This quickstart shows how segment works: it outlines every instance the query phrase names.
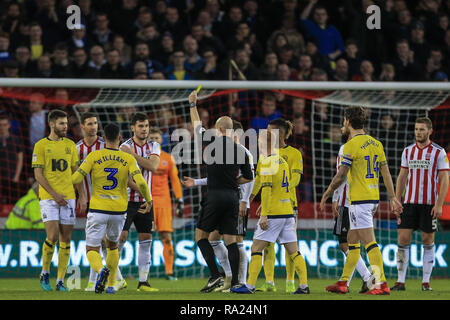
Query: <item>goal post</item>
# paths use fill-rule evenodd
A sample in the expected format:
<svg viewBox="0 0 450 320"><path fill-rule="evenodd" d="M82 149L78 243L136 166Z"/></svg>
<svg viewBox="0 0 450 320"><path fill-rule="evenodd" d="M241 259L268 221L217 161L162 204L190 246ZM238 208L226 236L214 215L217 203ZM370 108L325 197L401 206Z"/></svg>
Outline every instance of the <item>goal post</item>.
<svg viewBox="0 0 450 320"><path fill-rule="evenodd" d="M329 204L324 214L318 210L319 199L335 173L335 161L341 142L340 128L343 120L343 111L346 106L359 105L367 108L369 115L368 132L383 143L394 183L400 167L400 156L404 147L414 142L414 121L418 116L427 115L433 120L433 141L446 148L450 143L450 84L443 82L410 83L394 82L301 82L253 81L181 81L159 80L2 79L0 83L1 110L11 119L11 133L17 137L24 153L24 167L19 183L3 184L0 223L2 228L15 202L28 191L33 176L30 166L31 161L30 122L32 104L37 100L47 109L62 108L69 113L69 138L77 141L82 138L79 122L80 114L87 111L97 113L101 128L111 121L119 124L124 138L132 137L129 120L134 112L140 111L148 114L151 126L158 126L163 132L163 150L171 153L178 143L192 143L181 138L183 132L193 135L193 129L190 123L188 95L201 84L203 89L199 92L198 108L203 127L212 127L219 116L227 115L242 122L244 129L262 128L271 118L281 116L293 122L295 131L287 143L301 150L304 163L304 172L297 190L299 206L298 236L300 249L306 260L309 274L314 277L338 277L342 271L343 257L339 251L337 239L332 233L333 220ZM208 274L205 263L194 241L195 221L206 189L201 187L183 189L185 211L182 218L174 217L173 242L176 256L174 269L178 277L203 276ZM22 252L29 243L42 241L43 231L3 231L0 243L0 270L7 269L6 274L24 276L25 272L38 272L38 265L31 263L33 259L24 259L22 254L29 254L30 250ZM388 278L396 276L395 254L397 241L396 220L387 210L385 188L381 182L381 202L375 217L376 236L381 248ZM436 240L436 263L434 275L449 276L450 251L444 245L449 242L447 234L438 233ZM120 259L124 275L137 276L137 236L133 232ZM74 238L71 262L80 265L87 273L87 261L82 256L84 217L79 217ZM151 277L164 276L163 247L155 231L152 252ZM178 158L179 178L186 176L197 178L206 176L203 165L184 163ZM412 248L408 277L419 277L421 273L421 249L419 245ZM276 275L284 275L284 250L277 245ZM249 228L253 229L257 221L255 213L257 202L251 206ZM251 229L244 244L249 255L252 233ZM28 261L27 267L12 262ZM413 240L421 240L416 232ZM36 251L36 257L40 260L40 253ZM273 105L265 100L275 101Z"/></svg>

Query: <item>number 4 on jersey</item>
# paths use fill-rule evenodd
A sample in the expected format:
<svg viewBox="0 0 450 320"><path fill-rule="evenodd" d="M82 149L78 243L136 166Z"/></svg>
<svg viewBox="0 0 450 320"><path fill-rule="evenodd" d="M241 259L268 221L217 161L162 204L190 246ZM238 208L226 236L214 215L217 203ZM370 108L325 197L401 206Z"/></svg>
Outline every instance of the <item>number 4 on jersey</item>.
<svg viewBox="0 0 450 320"><path fill-rule="evenodd" d="M288 179L285 174L285 171L283 171L282 186L283 187L287 188L286 189L286 192L289 193L289 184Z"/></svg>
<svg viewBox="0 0 450 320"><path fill-rule="evenodd" d="M374 178L374 174L371 171L371 161L370 156L366 156L364 157L367 162L367 174L365 178L367 179L371 179ZM377 178L379 177L379 163L377 160L378 155L375 155L373 161L373 169L375 173Z"/></svg>

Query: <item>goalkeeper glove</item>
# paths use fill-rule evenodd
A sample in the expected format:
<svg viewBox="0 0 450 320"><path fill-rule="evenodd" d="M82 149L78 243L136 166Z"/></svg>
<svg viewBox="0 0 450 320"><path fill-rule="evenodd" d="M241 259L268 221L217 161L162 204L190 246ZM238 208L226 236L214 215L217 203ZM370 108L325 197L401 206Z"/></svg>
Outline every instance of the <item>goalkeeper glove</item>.
<svg viewBox="0 0 450 320"><path fill-rule="evenodd" d="M176 213L179 218L181 218L183 216L184 210L184 200L181 198L180 198L176 200Z"/></svg>

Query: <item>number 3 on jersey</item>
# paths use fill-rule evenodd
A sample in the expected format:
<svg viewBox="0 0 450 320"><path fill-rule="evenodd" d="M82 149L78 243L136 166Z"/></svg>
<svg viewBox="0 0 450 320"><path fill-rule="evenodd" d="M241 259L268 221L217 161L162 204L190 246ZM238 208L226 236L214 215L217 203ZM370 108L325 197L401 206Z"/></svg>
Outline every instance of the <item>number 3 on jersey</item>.
<svg viewBox="0 0 450 320"><path fill-rule="evenodd" d="M110 186L103 186L103 189L106 190L112 190L116 188L118 184L118 180L113 176L116 174L117 174L118 170L117 168L105 168L104 171L108 173L107 180L113 181L111 182L114 183Z"/></svg>
<svg viewBox="0 0 450 320"><path fill-rule="evenodd" d="M367 174L365 178L367 179L371 179L374 178L374 174L371 171L371 161L370 156L366 156L364 157L367 162ZM375 173L377 178L379 177L379 163L377 160L378 155L375 155L373 161L373 169Z"/></svg>
<svg viewBox="0 0 450 320"><path fill-rule="evenodd" d="M286 189L286 192L289 193L289 184L288 179L285 174L285 171L283 171L282 186L283 187L287 188Z"/></svg>

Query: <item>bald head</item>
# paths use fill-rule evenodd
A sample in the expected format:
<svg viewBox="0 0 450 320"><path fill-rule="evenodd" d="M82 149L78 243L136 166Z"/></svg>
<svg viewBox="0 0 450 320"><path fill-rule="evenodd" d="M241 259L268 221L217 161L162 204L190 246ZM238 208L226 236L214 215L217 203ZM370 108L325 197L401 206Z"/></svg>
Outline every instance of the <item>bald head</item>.
<svg viewBox="0 0 450 320"><path fill-rule="evenodd" d="M229 130L233 129L233 121L230 117L226 116L224 116L219 118L218 119L215 125L216 129L220 131L223 135L225 135L227 130Z"/></svg>

